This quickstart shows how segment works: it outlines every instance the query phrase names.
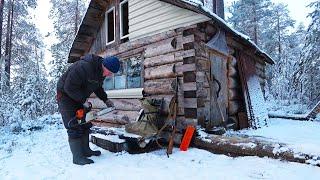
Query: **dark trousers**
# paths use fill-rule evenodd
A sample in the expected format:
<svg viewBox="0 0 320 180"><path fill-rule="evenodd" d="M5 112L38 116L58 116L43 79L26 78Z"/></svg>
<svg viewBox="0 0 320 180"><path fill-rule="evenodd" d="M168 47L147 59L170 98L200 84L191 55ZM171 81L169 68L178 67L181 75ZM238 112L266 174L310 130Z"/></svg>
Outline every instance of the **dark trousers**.
<svg viewBox="0 0 320 180"><path fill-rule="evenodd" d="M79 124L76 118L76 111L82 108L83 108L82 104L78 103L65 94L60 92L57 92L57 97L58 107L59 111L61 114L64 126L67 130L68 136L71 138L79 138L83 136L86 132L88 132L92 125L91 123Z"/></svg>

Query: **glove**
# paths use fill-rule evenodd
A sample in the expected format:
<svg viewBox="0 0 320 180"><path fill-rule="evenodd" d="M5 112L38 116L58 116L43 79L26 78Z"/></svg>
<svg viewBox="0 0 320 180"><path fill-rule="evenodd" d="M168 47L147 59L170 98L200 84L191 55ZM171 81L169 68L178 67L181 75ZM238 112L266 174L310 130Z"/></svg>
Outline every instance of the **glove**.
<svg viewBox="0 0 320 180"><path fill-rule="evenodd" d="M83 107L85 111L86 112L90 112L92 108L92 103L90 102L85 102L83 105Z"/></svg>
<svg viewBox="0 0 320 180"><path fill-rule="evenodd" d="M111 100L107 99L107 100L103 102L105 103L107 107L114 107L114 104Z"/></svg>

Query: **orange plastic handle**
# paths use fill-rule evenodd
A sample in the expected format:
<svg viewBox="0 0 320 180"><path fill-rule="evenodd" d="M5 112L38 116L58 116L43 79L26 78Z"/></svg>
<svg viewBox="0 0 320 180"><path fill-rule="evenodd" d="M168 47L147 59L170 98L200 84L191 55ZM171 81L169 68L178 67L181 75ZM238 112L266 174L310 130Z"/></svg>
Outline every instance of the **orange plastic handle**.
<svg viewBox="0 0 320 180"><path fill-rule="evenodd" d="M189 146L193 135L195 130L195 127L188 125L185 133L180 146L180 150L183 151L187 151L187 150Z"/></svg>

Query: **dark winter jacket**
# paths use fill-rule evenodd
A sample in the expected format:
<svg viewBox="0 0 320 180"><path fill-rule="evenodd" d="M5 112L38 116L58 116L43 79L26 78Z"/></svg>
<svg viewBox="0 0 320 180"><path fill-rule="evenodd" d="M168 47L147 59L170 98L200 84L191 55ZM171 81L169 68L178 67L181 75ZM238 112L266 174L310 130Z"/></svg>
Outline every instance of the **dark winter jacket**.
<svg viewBox="0 0 320 180"><path fill-rule="evenodd" d="M82 59L78 61L71 65L68 69L60 78L57 84L57 90L68 96L75 101L79 103L83 104L90 95L94 92L100 100L107 101L107 95L102 87L104 79L103 75L102 64L102 58L95 55L89 54Z"/></svg>

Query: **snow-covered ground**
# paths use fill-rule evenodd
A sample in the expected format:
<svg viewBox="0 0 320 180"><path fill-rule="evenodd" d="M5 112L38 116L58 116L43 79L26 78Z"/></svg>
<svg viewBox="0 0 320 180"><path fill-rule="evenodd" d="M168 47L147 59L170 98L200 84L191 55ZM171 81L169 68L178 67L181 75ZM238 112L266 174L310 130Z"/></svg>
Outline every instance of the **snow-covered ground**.
<svg viewBox="0 0 320 180"><path fill-rule="evenodd" d="M257 179L301 179L305 178L318 180L320 177L320 168L315 166L296 163L285 162L268 158L248 157L233 158L222 155L216 155L203 150L193 148L186 152L180 152L179 149L174 149L173 155L169 158L165 155L165 151L161 150L149 153L135 155L131 155L127 153L112 153L101 149L93 145L92 148L102 150L102 156L92 158L96 163L84 166L79 166L71 164L72 158L68 145L66 132L61 125L46 125L41 131L25 132L17 135L11 134L8 130L0 129L0 179L112 179L152 179L197 179ZM266 135L271 138L283 140L297 145L300 143L312 145L319 147L319 124L309 125L316 122L307 122L297 123L294 121L276 120L270 122L270 126L256 131L243 131L242 133L257 135ZM305 127L313 129L306 130ZM315 141L318 136L318 142Z"/></svg>
<svg viewBox="0 0 320 180"><path fill-rule="evenodd" d="M250 135L251 136L260 136L266 138L270 141L285 143L296 152L302 152L316 155L320 155L320 121L302 121L282 119L270 119L268 122L268 126L255 130L242 130L235 133Z"/></svg>

